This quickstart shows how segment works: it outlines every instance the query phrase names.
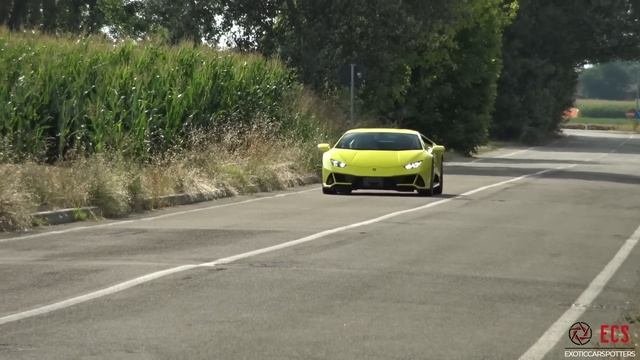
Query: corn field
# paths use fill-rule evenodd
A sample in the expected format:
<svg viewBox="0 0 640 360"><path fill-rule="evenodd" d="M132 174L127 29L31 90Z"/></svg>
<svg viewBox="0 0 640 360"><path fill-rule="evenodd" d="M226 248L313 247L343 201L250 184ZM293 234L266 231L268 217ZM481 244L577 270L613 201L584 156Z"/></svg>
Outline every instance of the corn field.
<svg viewBox="0 0 640 360"><path fill-rule="evenodd" d="M260 120L275 124L276 131L287 131L304 125L296 105L302 95L302 87L296 82L294 74L279 62L252 55L243 55L188 46L168 47L130 42L119 45L93 38L79 39L46 38L40 35L14 34L0 29L0 135L4 150L52 161L63 158L70 151L84 153L116 151L130 157L143 159L181 144L193 133L217 135L215 130L228 125L247 124Z"/></svg>

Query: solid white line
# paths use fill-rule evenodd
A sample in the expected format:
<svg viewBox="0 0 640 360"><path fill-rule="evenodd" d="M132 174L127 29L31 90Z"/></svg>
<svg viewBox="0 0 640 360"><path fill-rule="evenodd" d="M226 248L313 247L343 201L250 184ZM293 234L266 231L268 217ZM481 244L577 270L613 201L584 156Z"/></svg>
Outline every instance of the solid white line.
<svg viewBox="0 0 640 360"><path fill-rule="evenodd" d="M306 190L282 193L270 196L256 198L240 201L214 205L206 207L173 212L161 215L136 219L119 221L108 223L93 225L73 227L68 229L58 230L13 237L9 238L0 239L0 243L37 238L80 231L121 225L135 222L150 221L197 212L226 207L246 204L264 200L294 195L317 190L316 188Z"/></svg>
<svg viewBox="0 0 640 360"><path fill-rule="evenodd" d="M150 281L166 276L195 268L197 265L184 265L152 273L127 281L87 294L68 299L63 301L51 304L30 310L10 315L0 318L0 325L39 315L48 313L82 303L108 295L113 294Z"/></svg>
<svg viewBox="0 0 640 360"><path fill-rule="evenodd" d="M394 212L367 220L323 231L298 239L220 259L210 262L198 264L184 265L152 273L99 290L62 301L33 309L0 317L0 325L13 322L63 309L98 298L113 294L147 282L166 276L200 267L208 267L231 263L243 259L295 246L322 238L332 234L359 227L376 223L402 215L427 209L450 202L456 199L497 187L553 171L567 169L577 165L572 165L548 169L498 182L471 190L459 195L429 203L421 206Z"/></svg>
<svg viewBox="0 0 640 360"><path fill-rule="evenodd" d="M551 326L518 360L541 360L555 346L566 333L568 328L579 319L596 297L600 294L604 287L629 255L640 239L640 227L638 227L634 233L626 241L616 254L576 300L568 310L554 323ZM631 140L635 138L632 134L626 139L613 149L607 153L602 154L588 160L589 161L599 160L616 152Z"/></svg>
<svg viewBox="0 0 640 360"><path fill-rule="evenodd" d="M561 338L567 334L569 327L579 319L595 299L602 291L608 282L624 262L637 244L640 238L640 227L628 238L623 245L609 262L575 301L569 309L564 313L560 317L519 359L522 360L541 360L559 342Z"/></svg>
<svg viewBox="0 0 640 360"><path fill-rule="evenodd" d="M506 158L522 153L526 152L532 149L534 147L528 147L530 148L520 150L510 153L494 157L497 158Z"/></svg>

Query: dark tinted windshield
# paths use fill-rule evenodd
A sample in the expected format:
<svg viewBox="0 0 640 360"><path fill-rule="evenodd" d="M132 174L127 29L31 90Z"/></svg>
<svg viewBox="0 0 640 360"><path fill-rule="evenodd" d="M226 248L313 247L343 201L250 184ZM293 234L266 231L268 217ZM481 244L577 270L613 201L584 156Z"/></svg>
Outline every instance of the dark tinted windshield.
<svg viewBox="0 0 640 360"><path fill-rule="evenodd" d="M370 132L368 133L348 133L342 137L336 146L337 148L359 150L418 150L423 149L418 135L411 134L382 132Z"/></svg>

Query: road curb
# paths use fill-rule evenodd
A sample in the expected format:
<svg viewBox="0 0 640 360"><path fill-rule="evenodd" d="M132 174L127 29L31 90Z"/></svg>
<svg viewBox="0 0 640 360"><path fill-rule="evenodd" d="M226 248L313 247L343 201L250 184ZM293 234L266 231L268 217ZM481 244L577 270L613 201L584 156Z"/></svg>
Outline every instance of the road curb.
<svg viewBox="0 0 640 360"><path fill-rule="evenodd" d="M596 130L609 131L616 130L616 126L604 125L582 124L563 124L565 125L561 125L561 128L566 129L587 130Z"/></svg>
<svg viewBox="0 0 640 360"><path fill-rule="evenodd" d="M79 208L70 208L57 210L37 212L31 215L32 216L34 225L55 225L71 223L101 216L101 210L97 207L83 207Z"/></svg>
<svg viewBox="0 0 640 360"><path fill-rule="evenodd" d="M151 198L144 199L142 202L145 209L153 209L186 205L235 196L235 194L229 190L223 189L219 189L209 192L174 194ZM31 214L34 225L58 225L98 218L103 214L99 207L91 206L89 207L71 208L56 210L38 212ZM316 175L308 175L310 176L298 177L285 181L285 185L289 188L299 186L314 184L320 182L320 177Z"/></svg>

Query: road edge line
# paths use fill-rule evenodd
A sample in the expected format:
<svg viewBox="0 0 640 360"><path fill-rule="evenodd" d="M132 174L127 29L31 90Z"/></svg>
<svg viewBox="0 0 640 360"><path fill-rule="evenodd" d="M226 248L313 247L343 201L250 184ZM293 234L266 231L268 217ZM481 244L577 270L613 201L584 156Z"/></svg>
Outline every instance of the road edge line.
<svg viewBox="0 0 640 360"><path fill-rule="evenodd" d="M613 257L574 302L545 332L524 354L519 357L519 360L538 360L543 359L546 354L557 345L561 338L567 334L569 327L579 319L586 311L589 306L602 291L609 281L623 264L640 240L640 225L635 231L624 243Z"/></svg>
<svg viewBox="0 0 640 360"><path fill-rule="evenodd" d="M0 244L14 241L25 240L80 231L115 226L136 222L151 221L169 217L220 208L245 204L270 199L294 195L312 191L316 191L316 188L298 191L284 192L278 194L231 202L222 204L218 204L200 208L177 211L159 215L134 219L124 220L99 224L83 226L79 226L66 229L49 231L26 235L22 235L8 238L0 238Z"/></svg>

